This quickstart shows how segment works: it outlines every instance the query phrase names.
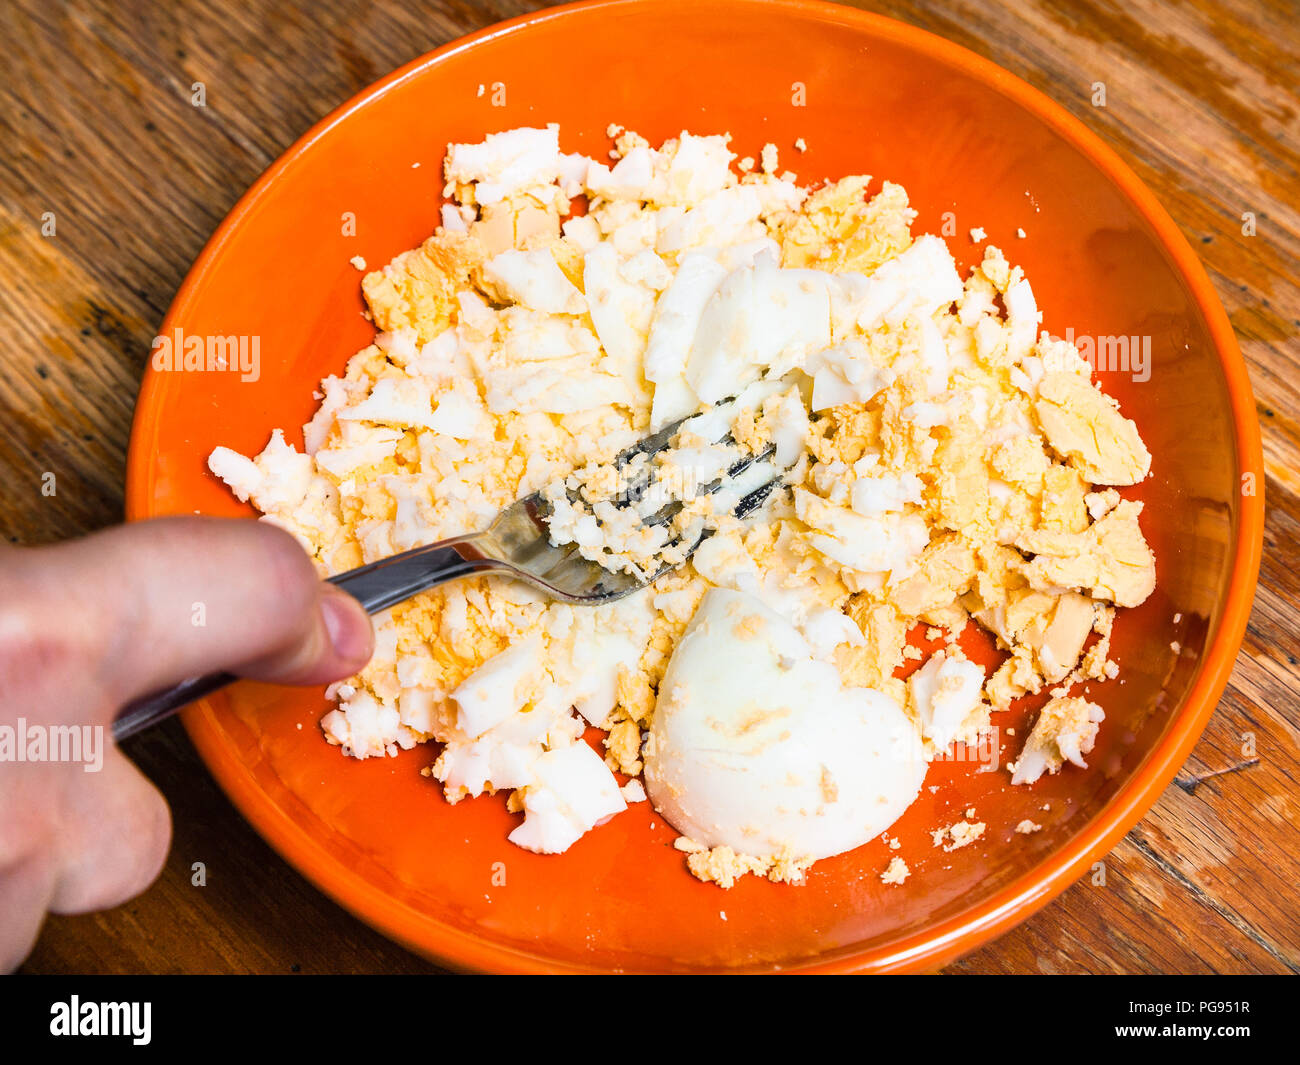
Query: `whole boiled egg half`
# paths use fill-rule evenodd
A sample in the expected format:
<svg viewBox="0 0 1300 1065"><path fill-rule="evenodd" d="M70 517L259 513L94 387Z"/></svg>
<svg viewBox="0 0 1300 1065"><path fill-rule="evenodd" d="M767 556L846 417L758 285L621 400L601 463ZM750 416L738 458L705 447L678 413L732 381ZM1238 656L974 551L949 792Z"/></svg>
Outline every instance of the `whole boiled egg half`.
<svg viewBox="0 0 1300 1065"><path fill-rule="evenodd" d="M674 653L662 681L646 752L645 780L650 801L677 831L706 847L729 846L738 853L762 857L787 853L816 860L856 848L885 831L917 797L927 769L918 730L897 703L877 690L844 686L835 665L815 658L806 639L789 621L749 593L716 587L705 594Z"/></svg>

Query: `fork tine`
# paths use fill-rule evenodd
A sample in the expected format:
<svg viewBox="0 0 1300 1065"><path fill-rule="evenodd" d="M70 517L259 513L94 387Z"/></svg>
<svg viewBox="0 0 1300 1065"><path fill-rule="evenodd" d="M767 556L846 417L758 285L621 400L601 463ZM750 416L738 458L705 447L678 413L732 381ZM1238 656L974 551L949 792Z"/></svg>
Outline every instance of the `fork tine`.
<svg viewBox="0 0 1300 1065"><path fill-rule="evenodd" d="M771 457L775 452L775 445L770 445L761 452L754 453L738 461L728 468L724 477L718 478L701 487L696 493L696 497L714 494L726 483L736 478L757 463ZM685 504L681 501L671 501L649 516L642 519L644 525L658 525L666 523L682 510Z"/></svg>
<svg viewBox="0 0 1300 1065"><path fill-rule="evenodd" d="M667 449L672 440L687 422L703 418L739 401L741 393L721 400L709 408L686 415L667 424L656 432L642 438L616 455L612 463L616 469L621 470L640 456L651 457ZM653 474L647 465L644 477L638 479L635 485L629 484L623 494L633 503L652 482ZM734 442L729 432L721 436L717 442Z"/></svg>
<svg viewBox="0 0 1300 1065"><path fill-rule="evenodd" d="M518 575L556 597L572 602L608 602L640 590L682 563L664 563L653 573L607 570L600 562L585 558L576 544L552 545L549 530L550 506L542 492L535 492L502 511L490 529L480 535L491 556L500 559ZM774 457L775 443L733 462L722 476L695 490L691 499L716 493L749 472L748 482L735 486L737 491L750 490L738 500L729 497L732 513L741 518L753 513L782 481L783 471L777 471L769 481L749 488L764 471L759 465ZM615 455L613 465L620 471L667 449L686 423L716 413L741 397L736 395L706 410L677 419ZM612 502L621 509L641 502L647 490L657 483L654 465L647 460ZM701 520L676 533L660 550L679 546L689 538L694 537L681 559L689 559L710 534ZM636 515L643 526L662 527L682 512L685 502L673 499L648 516ZM725 421L704 422L704 435L715 442L736 446ZM568 490L575 503L582 499L579 492Z"/></svg>
<svg viewBox="0 0 1300 1065"><path fill-rule="evenodd" d="M734 516L739 519L743 519L762 505L773 491L781 482L782 478L778 476L755 489L742 498L733 511Z"/></svg>
<svg viewBox="0 0 1300 1065"><path fill-rule="evenodd" d="M783 482L780 474L745 495L733 509L732 514L741 520L760 507L777 486ZM706 528L700 532L683 557L683 562L690 559L696 551L712 534L712 530ZM654 583L658 578L679 567L680 564L665 563L644 582L648 585ZM668 543L665 547L673 546L681 542L681 536L677 539Z"/></svg>
<svg viewBox="0 0 1300 1065"><path fill-rule="evenodd" d="M656 432L639 440L616 455L613 464L616 468L621 469L639 455L651 456L665 449L684 423L697 415L692 414L669 423Z"/></svg>

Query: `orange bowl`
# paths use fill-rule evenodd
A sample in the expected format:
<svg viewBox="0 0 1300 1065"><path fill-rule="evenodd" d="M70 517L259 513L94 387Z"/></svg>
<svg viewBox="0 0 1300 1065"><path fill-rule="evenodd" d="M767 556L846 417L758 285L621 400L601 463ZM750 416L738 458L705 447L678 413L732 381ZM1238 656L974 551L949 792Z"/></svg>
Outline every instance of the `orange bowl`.
<svg viewBox="0 0 1300 1065"><path fill-rule="evenodd" d="M1136 421L1154 456L1153 476L1130 494L1147 502L1143 522L1159 561L1156 594L1117 621L1114 648L1123 679L1092 689L1107 715L1087 771L1070 768L1029 788L1010 788L1006 772L952 760L933 763L921 796L896 827L901 852L877 842L817 864L801 887L747 878L728 893L689 878L665 822L642 803L554 857L523 852L505 841L514 820L500 796L449 806L420 771L431 759L419 749L389 760L349 761L318 734L323 692L242 684L188 710L184 721L201 756L239 809L282 855L352 912L407 946L453 967L514 971L911 970L936 967L1005 930L1061 892L1145 813L1192 749L1226 684L1250 609L1262 540L1262 460L1252 393L1229 323L1197 259L1167 214L1123 162L1083 125L1025 83L961 48L906 25L830 4L711 0L615 1L547 10L493 27L410 63L324 119L267 171L220 226L180 290L160 333L260 337L261 375L252 382L230 372L148 372L143 383L128 457L128 517L179 513L248 514L206 471L205 456L218 443L255 454L274 426L293 430L313 413L315 385L370 339L352 255L377 265L424 239L437 224L444 145L516 126L558 122L565 150L603 155L612 121L659 141L681 132L730 132L741 156L774 141L803 182L865 172L904 184L919 214L916 232L947 232L963 268L977 261L966 230L979 225L1032 279L1047 329L1056 335L1150 338L1150 376L1101 369L1101 383ZM972 805L989 829L977 843L946 854L927 835ZM1000 720L1018 733L991 755L1013 759L1026 732L1024 708ZM877 875L897 852L913 869L905 885L884 886ZM1029 837L1012 832L1028 816L1044 827Z"/></svg>

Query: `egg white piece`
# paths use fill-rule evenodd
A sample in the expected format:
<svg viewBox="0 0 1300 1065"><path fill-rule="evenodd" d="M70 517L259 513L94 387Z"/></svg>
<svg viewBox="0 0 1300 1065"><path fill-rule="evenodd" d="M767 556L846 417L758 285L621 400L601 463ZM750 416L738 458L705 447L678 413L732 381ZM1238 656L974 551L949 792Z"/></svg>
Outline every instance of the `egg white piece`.
<svg viewBox="0 0 1300 1065"><path fill-rule="evenodd" d="M722 280L701 313L684 372L691 389L704 403L716 403L763 375L764 371L776 378L801 365L808 354L826 348L830 342L830 296L826 273L802 269L782 269L770 255L760 252L752 264L732 271Z"/></svg>
<svg viewBox="0 0 1300 1065"><path fill-rule="evenodd" d="M948 749L960 730L961 725L980 703L984 672L978 665L966 659L939 651L907 680L913 701L917 707L924 736L940 750Z"/></svg>
<svg viewBox="0 0 1300 1065"><path fill-rule="evenodd" d="M785 852L817 859L859 847L887 829L916 798L927 770L917 730L895 701L873 689L844 687L834 665L814 659L808 642L787 620L750 594L716 587L706 594L673 655L661 685L646 755L645 781L652 805L681 833L706 847L727 846L740 853L763 856Z"/></svg>

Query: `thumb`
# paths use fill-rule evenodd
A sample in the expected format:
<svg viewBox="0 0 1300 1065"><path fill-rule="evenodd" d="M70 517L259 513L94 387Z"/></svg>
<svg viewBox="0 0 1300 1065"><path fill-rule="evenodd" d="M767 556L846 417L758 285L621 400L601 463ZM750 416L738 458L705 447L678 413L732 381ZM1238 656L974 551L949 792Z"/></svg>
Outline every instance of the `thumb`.
<svg viewBox="0 0 1300 1065"><path fill-rule="evenodd" d="M364 609L350 595L321 580L310 560L293 536L265 522L194 517L161 519L122 526L77 541L34 550L36 580L48 583L51 600L73 598L73 609L92 630L99 629L99 683L114 705L196 675L222 670L258 679L293 684L319 684L351 675L363 667L373 651L373 630Z"/></svg>

